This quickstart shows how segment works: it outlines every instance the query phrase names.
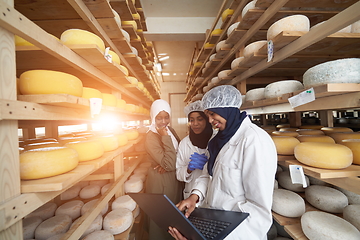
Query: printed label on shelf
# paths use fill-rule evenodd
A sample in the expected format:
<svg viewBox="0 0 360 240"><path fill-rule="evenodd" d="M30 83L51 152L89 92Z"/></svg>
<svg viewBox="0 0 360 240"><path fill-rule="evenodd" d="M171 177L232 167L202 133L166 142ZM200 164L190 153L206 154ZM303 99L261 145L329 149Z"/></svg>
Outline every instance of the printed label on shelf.
<svg viewBox="0 0 360 240"><path fill-rule="evenodd" d="M273 47L274 49L273 41L271 40L269 40L267 44L267 48L268 56L267 62L270 62L273 58Z"/></svg>
<svg viewBox="0 0 360 240"><path fill-rule="evenodd" d="M105 50L104 56L106 60L110 62L111 64L112 62L112 55L110 54L109 53L110 48L108 46Z"/></svg>
<svg viewBox="0 0 360 240"><path fill-rule="evenodd" d="M313 88L311 88L298 94L294 96L289 98L288 100L292 108L295 108L301 105L311 102L315 100L315 93Z"/></svg>
<svg viewBox="0 0 360 240"><path fill-rule="evenodd" d="M305 177L302 166L298 165L289 165L290 176L293 184L302 184L304 189L305 187L306 189L307 185L306 178Z"/></svg>
<svg viewBox="0 0 360 240"><path fill-rule="evenodd" d="M89 99L90 101L90 107L91 117L94 118L94 115L99 114L101 112L102 104L102 99L100 98L91 98Z"/></svg>

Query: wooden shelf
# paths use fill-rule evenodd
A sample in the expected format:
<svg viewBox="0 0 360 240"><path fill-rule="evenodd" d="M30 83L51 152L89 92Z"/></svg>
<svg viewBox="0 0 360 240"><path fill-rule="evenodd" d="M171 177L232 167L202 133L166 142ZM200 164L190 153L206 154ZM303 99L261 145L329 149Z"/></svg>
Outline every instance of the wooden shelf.
<svg viewBox="0 0 360 240"><path fill-rule="evenodd" d="M284 6L284 7L291 8L298 8L302 7L317 8L321 9L328 8L342 10L348 7L357 2L357 0L352 0L346 1L336 2L332 0L328 0L312 1L292 0L293 1L288 1ZM256 7L269 7L275 0L258 0L256 4Z"/></svg>
<svg viewBox="0 0 360 240"><path fill-rule="evenodd" d="M300 223L296 224L290 225L285 225L284 228L287 233L295 240L309 240L304 234L302 230L301 225Z"/></svg>

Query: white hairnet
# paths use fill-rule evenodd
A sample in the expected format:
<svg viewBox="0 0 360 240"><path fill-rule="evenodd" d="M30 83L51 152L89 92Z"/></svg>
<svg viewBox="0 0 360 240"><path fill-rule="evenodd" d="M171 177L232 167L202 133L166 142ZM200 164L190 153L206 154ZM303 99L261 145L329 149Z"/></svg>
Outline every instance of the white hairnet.
<svg viewBox="0 0 360 240"><path fill-rule="evenodd" d="M203 109L204 110L211 108L228 107L233 107L240 108L240 107L242 103L242 99L241 94L239 90L233 86L229 85L221 85L216 87L205 93L202 99Z"/></svg>
<svg viewBox="0 0 360 240"><path fill-rule="evenodd" d="M197 100L197 101L191 103L186 106L185 105L184 111L187 116L192 112L197 111L203 111L202 104L201 100Z"/></svg>

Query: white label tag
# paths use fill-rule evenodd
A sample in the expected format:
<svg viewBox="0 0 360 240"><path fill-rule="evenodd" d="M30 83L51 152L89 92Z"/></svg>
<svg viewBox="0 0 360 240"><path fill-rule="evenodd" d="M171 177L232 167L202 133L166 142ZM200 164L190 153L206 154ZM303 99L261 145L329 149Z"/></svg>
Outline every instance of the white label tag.
<svg viewBox="0 0 360 240"><path fill-rule="evenodd" d="M292 108L294 108L307 103L311 102L315 100L315 93L313 88L311 88L298 94L294 96L289 98L288 101L289 101Z"/></svg>
<svg viewBox="0 0 360 240"><path fill-rule="evenodd" d="M272 40L269 40L267 44L267 48L268 56L267 62L270 62L271 61L273 57L273 55L274 51L273 53L274 46Z"/></svg>
<svg viewBox="0 0 360 240"><path fill-rule="evenodd" d="M110 47L107 47L105 50L104 56L106 60L110 62L111 64L112 62L112 56L113 55L109 54Z"/></svg>
<svg viewBox="0 0 360 240"><path fill-rule="evenodd" d="M95 114L99 114L101 112L102 104L102 99L100 98L92 98L88 99L90 100L90 108L91 116L93 119Z"/></svg>
<svg viewBox="0 0 360 240"><path fill-rule="evenodd" d="M306 178L305 177L302 166L298 165L289 165L289 169L291 178L293 184L302 184L304 189L305 187L306 189L307 185Z"/></svg>

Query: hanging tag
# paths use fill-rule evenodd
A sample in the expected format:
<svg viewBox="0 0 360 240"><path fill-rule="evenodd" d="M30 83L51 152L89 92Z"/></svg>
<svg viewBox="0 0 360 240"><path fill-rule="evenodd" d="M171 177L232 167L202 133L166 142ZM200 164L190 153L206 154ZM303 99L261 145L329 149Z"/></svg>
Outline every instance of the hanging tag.
<svg viewBox="0 0 360 240"><path fill-rule="evenodd" d="M305 187L306 189L307 185L306 178L305 177L302 166L298 165L289 165L289 169L291 178L293 184L302 184L304 189Z"/></svg>
<svg viewBox="0 0 360 240"><path fill-rule="evenodd" d="M102 104L102 99L100 98L91 98L89 99L90 101L90 107L91 117L94 118L94 115L99 114L101 112Z"/></svg>
<svg viewBox="0 0 360 240"><path fill-rule="evenodd" d="M106 60L110 62L111 64L112 62L112 56L113 55L109 54L110 47L107 47L105 50L104 56Z"/></svg>
<svg viewBox="0 0 360 240"><path fill-rule="evenodd" d="M311 88L298 94L294 96L289 98L288 100L292 108L294 108L307 103L311 102L315 100L315 93L313 88Z"/></svg>
<svg viewBox="0 0 360 240"><path fill-rule="evenodd" d="M267 48L268 56L267 62L270 62L273 58L273 51L274 47L273 42L272 40L269 40L267 44Z"/></svg>

